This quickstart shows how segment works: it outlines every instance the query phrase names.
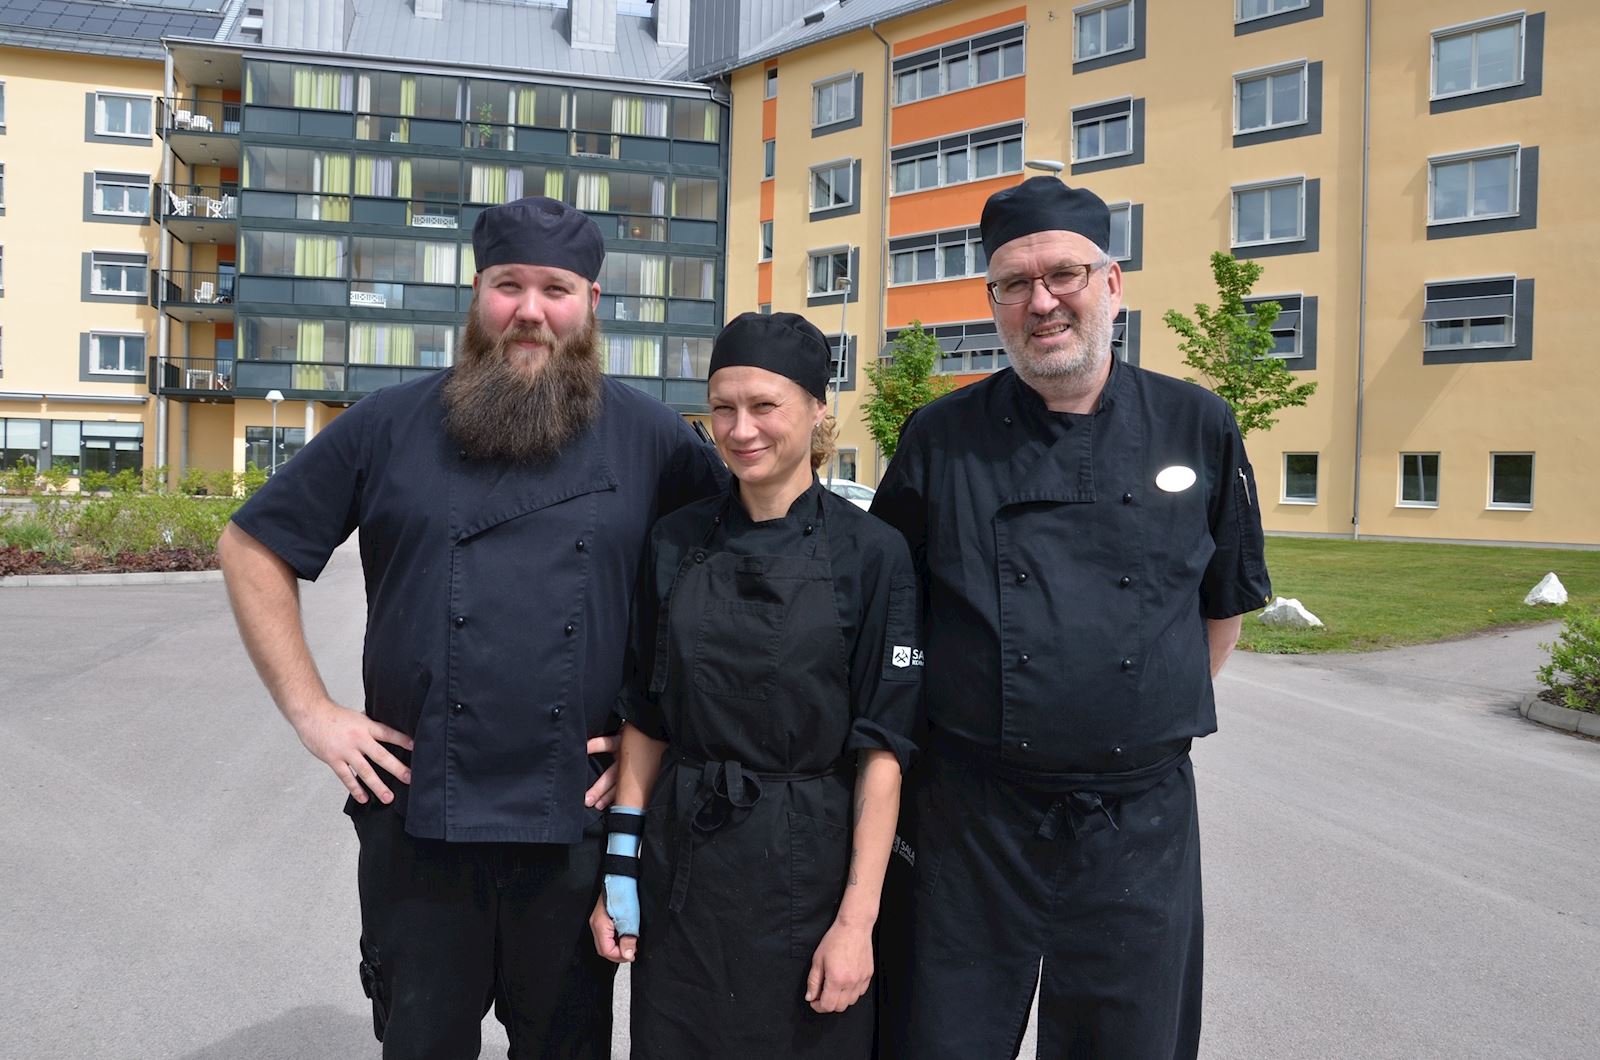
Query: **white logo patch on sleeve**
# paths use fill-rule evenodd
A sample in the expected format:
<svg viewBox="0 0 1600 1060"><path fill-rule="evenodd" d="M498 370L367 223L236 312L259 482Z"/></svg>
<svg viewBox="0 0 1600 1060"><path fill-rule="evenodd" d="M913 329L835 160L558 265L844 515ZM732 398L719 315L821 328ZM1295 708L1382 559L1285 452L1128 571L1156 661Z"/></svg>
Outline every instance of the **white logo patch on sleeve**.
<svg viewBox="0 0 1600 1060"><path fill-rule="evenodd" d="M923 665L923 654L922 650L907 646L897 645L892 647L891 662L896 668L919 667Z"/></svg>
<svg viewBox="0 0 1600 1060"><path fill-rule="evenodd" d="M1195 482L1197 478L1196 472L1191 468L1183 465L1174 465L1165 468L1158 472L1155 481L1156 486L1163 491L1171 493L1181 492L1191 487Z"/></svg>

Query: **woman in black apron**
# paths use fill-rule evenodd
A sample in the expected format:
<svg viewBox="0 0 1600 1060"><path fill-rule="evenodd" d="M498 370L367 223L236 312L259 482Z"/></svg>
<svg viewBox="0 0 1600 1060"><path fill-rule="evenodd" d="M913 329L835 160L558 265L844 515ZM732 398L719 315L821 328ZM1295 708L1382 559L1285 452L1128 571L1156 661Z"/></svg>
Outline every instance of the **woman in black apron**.
<svg viewBox="0 0 1600 1060"><path fill-rule="evenodd" d="M613 960L633 962L631 1026L634 1058L845 1059L870 1055L873 1032L871 937L895 823L921 674L915 579L906 544L897 533L818 484L814 470L830 455L831 431L823 426L831 353L821 333L800 316L744 314L727 326L714 345L708 385L716 445L735 476L726 495L680 509L656 524L636 600L629 677L617 710L624 720L616 807L609 815L606 891L591 920L599 952Z"/></svg>

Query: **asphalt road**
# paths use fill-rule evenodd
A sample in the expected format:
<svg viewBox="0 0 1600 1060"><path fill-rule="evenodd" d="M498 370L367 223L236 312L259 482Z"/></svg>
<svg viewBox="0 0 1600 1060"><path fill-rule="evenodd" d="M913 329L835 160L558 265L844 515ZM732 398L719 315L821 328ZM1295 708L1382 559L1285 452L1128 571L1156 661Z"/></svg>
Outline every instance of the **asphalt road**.
<svg viewBox="0 0 1600 1060"><path fill-rule="evenodd" d="M1600 745L1529 724L1511 709L1531 677L1549 628L1419 649L1344 658L1235 657L1218 688L1223 729L1198 747L1208 921L1206 1058L1593 1058L1600 1050L1600 812ZM181 586L0 590L0 823L0 1059L175 1058L182 1060L298 1060L378 1056L356 978L355 847L336 780L300 748L259 687L233 634L220 584ZM348 548L305 594L309 634L335 696L358 703L362 605L358 564ZM484 1056L504 1055L504 1035L488 1020Z"/></svg>

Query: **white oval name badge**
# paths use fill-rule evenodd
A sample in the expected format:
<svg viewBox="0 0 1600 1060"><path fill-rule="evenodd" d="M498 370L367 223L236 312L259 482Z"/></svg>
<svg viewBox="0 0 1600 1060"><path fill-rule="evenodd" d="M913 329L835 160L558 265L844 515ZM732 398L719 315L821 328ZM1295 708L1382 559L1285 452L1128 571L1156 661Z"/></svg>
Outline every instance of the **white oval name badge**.
<svg viewBox="0 0 1600 1060"><path fill-rule="evenodd" d="M1196 481L1196 472L1187 466L1175 465L1162 469L1156 476L1155 483L1158 488L1166 492L1174 493L1181 492L1191 487Z"/></svg>

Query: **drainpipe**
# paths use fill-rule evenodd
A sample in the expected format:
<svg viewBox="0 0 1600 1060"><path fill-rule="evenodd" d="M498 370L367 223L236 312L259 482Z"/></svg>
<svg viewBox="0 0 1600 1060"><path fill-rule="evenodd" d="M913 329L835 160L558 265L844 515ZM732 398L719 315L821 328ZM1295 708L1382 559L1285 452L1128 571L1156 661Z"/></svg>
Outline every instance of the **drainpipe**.
<svg viewBox="0 0 1600 1060"><path fill-rule="evenodd" d="M868 28L884 47L884 99L882 111L884 117L880 157L882 164L882 175L880 193L880 254L887 254L887 241L890 177L891 166L890 161L890 122L892 110L890 103L893 89L892 49L889 43L876 29L876 22L871 22ZM880 262L879 280L876 284L879 313L879 323L872 339L875 346L886 332L886 298ZM874 483L881 479L881 453L874 443Z"/></svg>
<svg viewBox="0 0 1600 1060"><path fill-rule="evenodd" d="M1359 540L1362 466L1364 450L1364 403L1369 251L1369 197L1371 130L1372 48L1372 0L1366 0L1364 30L1363 125L1361 194L1360 271L1358 313L1357 364L1353 485L1351 535L1352 540Z"/></svg>
<svg viewBox="0 0 1600 1060"><path fill-rule="evenodd" d="M161 200L157 198L153 205L160 219L158 270L155 280L157 317L156 324L158 343L155 368L156 424L155 466L159 467L168 465L168 400L162 392L162 369L169 351L169 324L162 308L165 294L165 276L169 268L170 254L170 237ZM169 46L165 51L163 93L166 101L175 97L172 53ZM162 195L167 194L172 178L172 156L170 144L163 135L163 158ZM158 108L163 121L167 107Z"/></svg>

